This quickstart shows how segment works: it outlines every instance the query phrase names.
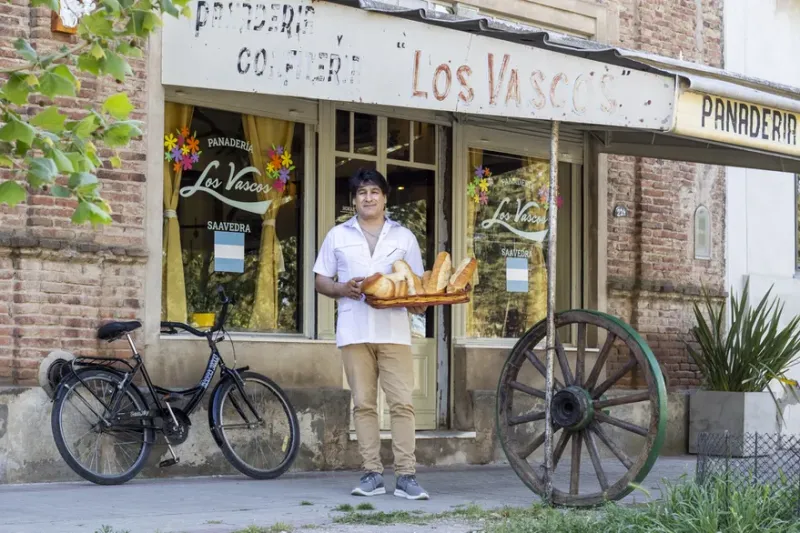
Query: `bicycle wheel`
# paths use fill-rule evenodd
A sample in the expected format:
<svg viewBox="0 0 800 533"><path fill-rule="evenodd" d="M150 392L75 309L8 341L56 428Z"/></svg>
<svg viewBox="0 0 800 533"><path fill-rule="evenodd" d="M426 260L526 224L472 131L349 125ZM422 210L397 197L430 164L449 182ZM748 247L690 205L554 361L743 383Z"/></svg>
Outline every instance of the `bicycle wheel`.
<svg viewBox="0 0 800 533"><path fill-rule="evenodd" d="M300 443L299 423L295 411L283 390L268 377L252 372L245 372L241 374L244 384L244 390L251 404L263 421L259 421L244 399L234 380L229 378L220 384L212 400L212 432L226 459L243 474L256 479L270 479L278 477L287 471L296 457Z"/></svg>
<svg viewBox="0 0 800 533"><path fill-rule="evenodd" d="M102 423L103 418L108 417L113 395L118 389L122 379L115 373L97 369L90 369L79 372L80 380L73 376L63 381L56 394L51 416L52 431L56 445L63 459L81 477L96 484L112 485L125 483L137 475L144 465L154 439L154 431L149 428L134 429L109 427ZM120 401L119 414L148 410L147 404L139 391L133 387L128 387ZM141 419L138 423L144 426L150 419Z"/></svg>

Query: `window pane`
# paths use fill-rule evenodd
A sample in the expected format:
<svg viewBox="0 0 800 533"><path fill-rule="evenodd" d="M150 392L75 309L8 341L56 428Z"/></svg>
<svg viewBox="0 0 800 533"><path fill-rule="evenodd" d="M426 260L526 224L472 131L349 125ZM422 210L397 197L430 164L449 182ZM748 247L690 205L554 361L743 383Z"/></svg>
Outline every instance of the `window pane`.
<svg viewBox="0 0 800 533"><path fill-rule="evenodd" d="M336 151L346 152L350 152L351 148L350 145L350 117L351 113L347 111L337 110L336 115L335 133Z"/></svg>
<svg viewBox="0 0 800 533"><path fill-rule="evenodd" d="M387 158L397 160L410 161L410 140L411 126L410 121L401 119L392 118L388 118L387 123Z"/></svg>
<svg viewBox="0 0 800 533"><path fill-rule="evenodd" d="M479 150L469 150L470 174L463 179L468 180L467 213L467 253L478 260L478 277L474 280L473 296L467 307L467 334L472 337L484 337L519 338L532 326L546 316L547 295L546 250L544 246L547 230L547 200L549 184L549 161ZM568 165L559 165L560 220L571 218L570 205L563 196L571 179ZM570 277L567 263L559 269L557 292L562 302L569 300ZM570 242L569 225L559 227L559 241ZM569 248L558 255L557 259L569 259Z"/></svg>
<svg viewBox="0 0 800 533"><path fill-rule="evenodd" d="M178 300L174 295L185 291L187 321L204 327L202 314L219 312L219 304L216 287L221 284L236 298L236 305L230 309L227 327L230 331L279 332L298 332L302 329L300 304L303 261L298 253L302 248L302 183L304 172L304 130L302 125L205 108L168 104L166 113L167 135L173 134L178 145L194 146L192 163L183 166L179 176L180 193L176 207L180 233L184 286L180 287L169 275L164 279L169 288L164 304L164 314L168 315ZM180 262L167 253L164 259L167 269L180 269ZM192 113L187 135L176 117L187 114ZM174 160L165 179L176 180ZM180 149L171 155L182 155ZM174 111L183 107L182 114Z"/></svg>
<svg viewBox="0 0 800 533"><path fill-rule="evenodd" d="M413 123L414 139L414 161L418 163L431 164L435 164L436 160L435 126L431 124L415 122Z"/></svg>
<svg viewBox="0 0 800 533"><path fill-rule="evenodd" d="M364 155L377 155L377 116L355 113L354 116L354 153Z"/></svg>
<svg viewBox="0 0 800 533"><path fill-rule="evenodd" d="M388 165L386 176L392 190L388 199L388 216L410 230L415 236L419 245L425 270L432 268L431 258L435 258L436 245L435 236L435 172L431 170L410 169L400 166ZM434 338L434 321L433 308L429 308L425 316L412 315L412 336Z"/></svg>

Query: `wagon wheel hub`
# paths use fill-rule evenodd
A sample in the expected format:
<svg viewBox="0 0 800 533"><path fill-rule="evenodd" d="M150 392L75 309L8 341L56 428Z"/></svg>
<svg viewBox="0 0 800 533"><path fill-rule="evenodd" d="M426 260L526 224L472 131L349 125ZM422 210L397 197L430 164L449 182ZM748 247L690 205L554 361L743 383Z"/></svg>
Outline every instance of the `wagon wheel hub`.
<svg viewBox="0 0 800 533"><path fill-rule="evenodd" d="M563 428L569 431L580 431L590 424L594 418L594 410L591 399L587 391L581 387L571 386L561 390L553 396L551 407L551 417L554 424Z"/></svg>

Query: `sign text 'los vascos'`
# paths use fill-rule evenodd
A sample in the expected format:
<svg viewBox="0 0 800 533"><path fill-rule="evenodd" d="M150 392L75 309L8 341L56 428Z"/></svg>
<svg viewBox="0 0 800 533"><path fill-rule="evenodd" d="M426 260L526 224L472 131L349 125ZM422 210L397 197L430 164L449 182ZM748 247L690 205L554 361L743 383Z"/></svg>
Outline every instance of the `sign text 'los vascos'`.
<svg viewBox="0 0 800 533"><path fill-rule="evenodd" d="M164 22L162 83L170 85L414 108L448 112L463 112L506 117L531 118L665 130L673 124L675 81L672 77L634 70L543 49L326 2L302 0L280 2L197 0L192 4L194 19L168 19Z"/></svg>

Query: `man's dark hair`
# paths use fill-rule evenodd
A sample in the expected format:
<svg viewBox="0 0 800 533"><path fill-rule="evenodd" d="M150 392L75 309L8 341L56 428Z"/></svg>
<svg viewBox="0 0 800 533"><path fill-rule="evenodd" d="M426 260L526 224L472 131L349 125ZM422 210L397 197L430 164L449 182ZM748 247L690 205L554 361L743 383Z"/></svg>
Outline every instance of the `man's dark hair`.
<svg viewBox="0 0 800 533"><path fill-rule="evenodd" d="M351 197L355 197L360 187L366 184L371 184L379 187L383 193L388 197L390 189L386 178L379 172L377 170L360 168L353 174L349 180L349 189Z"/></svg>

